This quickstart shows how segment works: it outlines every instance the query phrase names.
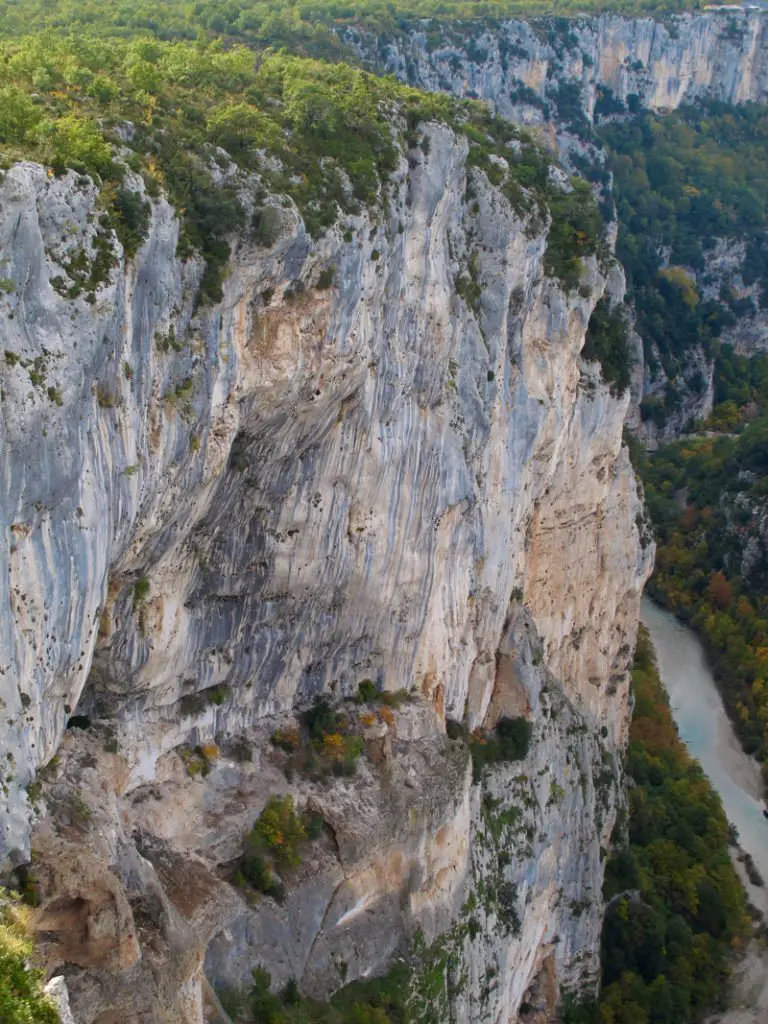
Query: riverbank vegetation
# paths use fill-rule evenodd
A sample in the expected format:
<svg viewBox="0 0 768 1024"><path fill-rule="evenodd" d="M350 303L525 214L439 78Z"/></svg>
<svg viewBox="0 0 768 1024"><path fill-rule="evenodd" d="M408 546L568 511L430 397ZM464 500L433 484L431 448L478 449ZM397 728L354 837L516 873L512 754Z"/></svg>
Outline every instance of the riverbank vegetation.
<svg viewBox="0 0 768 1024"><path fill-rule="evenodd" d="M680 1024L700 1020L704 1013L724 1006L731 953L742 944L749 930L743 891L730 861L728 824L719 798L697 762L690 757L677 732L658 671L650 638L641 626L633 670L634 706L626 768L629 779L628 843L608 861L603 894L608 903L601 940L602 985L598 1003L569 1008L566 1017L569 1024Z"/></svg>
<svg viewBox="0 0 768 1024"><path fill-rule="evenodd" d="M637 452L636 462L645 486L647 506L653 521L658 543L655 572L649 584L649 593L697 630L704 644L727 709L746 751L760 760L767 775L768 753L768 557L764 525L768 511L768 418L761 416L745 425L742 418L744 407L730 398L715 407L712 425L725 425L730 432L701 434L664 447L650 458ZM751 387L749 373L732 387L758 398L768 379L768 361L762 356L751 368L752 377L761 383Z"/></svg>

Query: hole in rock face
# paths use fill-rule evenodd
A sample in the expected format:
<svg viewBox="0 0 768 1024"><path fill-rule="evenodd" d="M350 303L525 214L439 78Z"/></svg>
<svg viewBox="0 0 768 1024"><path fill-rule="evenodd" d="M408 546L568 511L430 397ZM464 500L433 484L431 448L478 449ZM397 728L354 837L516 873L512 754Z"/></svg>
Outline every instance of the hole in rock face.
<svg viewBox="0 0 768 1024"><path fill-rule="evenodd" d="M89 716L85 715L74 715L69 718L67 725L67 729L87 729L91 727L91 720Z"/></svg>
<svg viewBox="0 0 768 1024"><path fill-rule="evenodd" d="M84 898L63 896L52 901L40 913L37 925L37 934L39 939L45 942L63 944L68 948L76 949L84 947L88 941L88 921L90 906Z"/></svg>
<svg viewBox="0 0 768 1024"><path fill-rule="evenodd" d="M446 718L445 724L447 736L451 739L462 739L466 740L467 736L465 727L459 722L450 718Z"/></svg>
<svg viewBox="0 0 768 1024"><path fill-rule="evenodd" d="M244 431L239 431L233 441L230 450L228 464L228 468L233 471L244 472L249 468L250 462L248 450L250 439Z"/></svg>

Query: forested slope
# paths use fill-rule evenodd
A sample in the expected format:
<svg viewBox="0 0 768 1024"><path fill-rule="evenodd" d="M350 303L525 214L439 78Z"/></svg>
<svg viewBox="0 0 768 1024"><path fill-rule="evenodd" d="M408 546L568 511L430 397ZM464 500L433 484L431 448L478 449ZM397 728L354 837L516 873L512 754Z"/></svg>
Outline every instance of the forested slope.
<svg viewBox="0 0 768 1024"><path fill-rule="evenodd" d="M607 148L619 224L617 252L627 273L628 295L636 312L636 327L643 340L647 369L652 382L662 370L668 384L658 395L651 394L641 403L641 416L661 427L679 411L686 390L700 395L708 386L699 364L689 358L698 350L715 363L715 388L721 388L720 378L729 360L718 361L719 339L729 340L731 333L759 318L768 303L768 252L766 229L768 210L768 110L757 104L734 108L721 104L701 104L664 116L641 113L634 117L614 119L609 113L599 133Z"/></svg>
<svg viewBox="0 0 768 1024"><path fill-rule="evenodd" d="M0 36L19 36L49 28L61 33L74 31L105 36L133 37L145 34L168 40L179 39L195 40L201 33L224 37L256 46L282 46L316 55L350 54L339 42L334 31L349 26L390 34L418 19L492 21L511 17L564 16L611 11L632 15L649 14L661 15L699 8L695 0L517 0L481 0L475 4L462 0L405 0L394 4L385 0L362 0L354 3L337 0L321 0L311 3L284 3L279 0L201 0L162 0L158 4L142 0L123 0L107 6L95 0L1 0L0 5Z"/></svg>
<svg viewBox="0 0 768 1024"><path fill-rule="evenodd" d="M569 1024L682 1024L700 1019L705 1012L725 1007L730 957L749 935L743 892L730 860L728 823L720 799L679 738L658 671L650 638L644 629L640 630L633 672L634 706L626 768L629 779L628 843L608 861L604 890L607 907L602 936L602 991L597 1006L574 1008L565 1016Z"/></svg>

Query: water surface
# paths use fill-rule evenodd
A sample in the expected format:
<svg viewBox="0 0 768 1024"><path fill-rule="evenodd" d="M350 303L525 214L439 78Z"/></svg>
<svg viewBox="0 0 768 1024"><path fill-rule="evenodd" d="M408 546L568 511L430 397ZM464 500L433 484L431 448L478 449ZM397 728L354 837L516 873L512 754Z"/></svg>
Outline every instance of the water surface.
<svg viewBox="0 0 768 1024"><path fill-rule="evenodd" d="M741 847L752 856L761 875L768 883L768 822L762 814L760 769L756 761L743 752L725 711L702 647L696 635L673 616L645 597L640 618L649 630L656 652L661 678L669 694L671 708L681 737L720 795L729 821L738 829Z"/></svg>

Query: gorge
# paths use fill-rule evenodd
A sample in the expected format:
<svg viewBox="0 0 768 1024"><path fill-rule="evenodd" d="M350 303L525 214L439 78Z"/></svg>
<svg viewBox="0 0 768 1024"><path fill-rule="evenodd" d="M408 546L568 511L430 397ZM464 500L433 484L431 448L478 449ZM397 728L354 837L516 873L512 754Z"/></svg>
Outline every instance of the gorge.
<svg viewBox="0 0 768 1024"><path fill-rule="evenodd" d="M428 45L420 27L369 49L369 33L343 30L361 60L424 90L492 100L502 118L330 64L190 42L5 41L0 85L17 122L0 125L0 310L4 544L0 547L1 853L7 873L36 904L36 947L46 974L63 978L77 1023L225 1020L222 1002L250 986L255 968L317 1000L407 961L408 1019L461 1022L553 1019L563 995L593 996L599 979L604 864L622 826L631 669L643 587L653 567L654 543L622 431L644 396L643 366L635 368L631 394L582 355L591 321L623 308L625 277L597 211L611 201L610 183L592 190L571 176L581 154L598 148L541 109L551 83L583 82L578 115L591 121L602 85L622 103L659 110L697 99L764 102L767 76L762 12L685 14L667 24L605 15L563 27L520 22L470 40L449 22ZM167 156L172 131L183 141Z"/></svg>

